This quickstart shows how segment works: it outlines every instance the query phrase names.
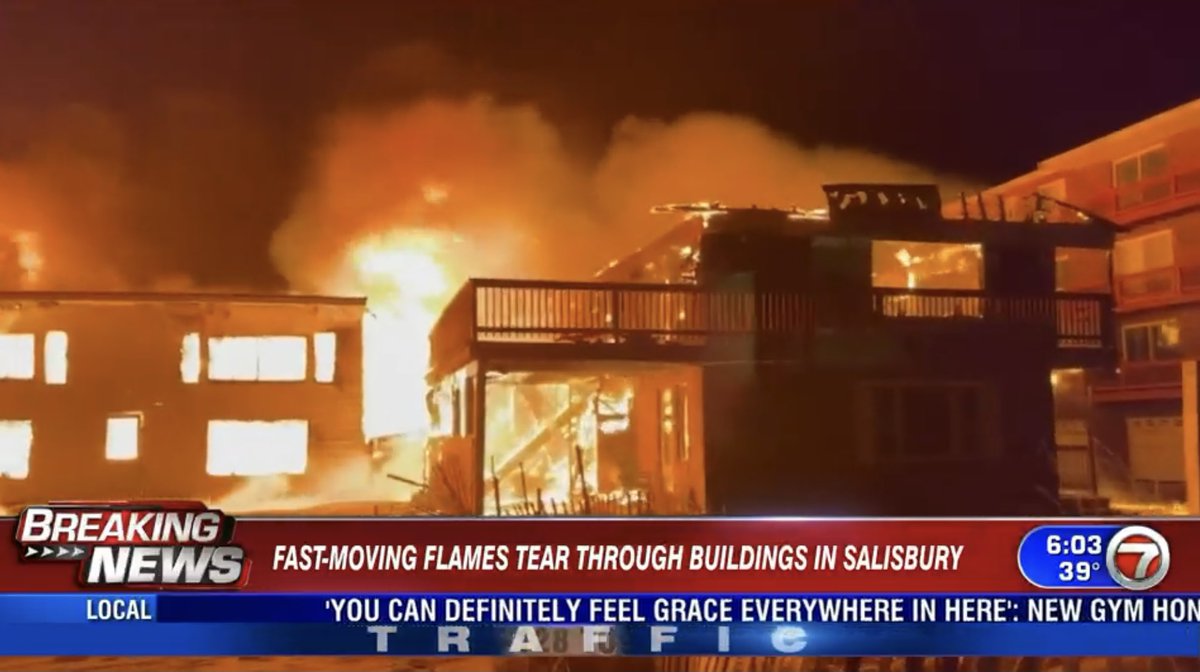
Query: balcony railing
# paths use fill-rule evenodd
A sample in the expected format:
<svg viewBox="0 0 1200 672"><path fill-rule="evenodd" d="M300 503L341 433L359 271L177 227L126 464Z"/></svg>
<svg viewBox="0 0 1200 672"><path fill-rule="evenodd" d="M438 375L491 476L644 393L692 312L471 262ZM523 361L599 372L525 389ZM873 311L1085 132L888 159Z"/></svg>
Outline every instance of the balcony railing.
<svg viewBox="0 0 1200 672"><path fill-rule="evenodd" d="M1119 223L1128 223L1169 212L1173 210L1200 202L1200 165L1178 166L1168 174L1144 179L1137 182L1113 187L1101 192L1097 198L1079 204L1083 207L1112 218Z"/></svg>
<svg viewBox="0 0 1200 672"><path fill-rule="evenodd" d="M1153 304L1167 303L1185 298L1190 296L1200 298L1200 266L1194 265L1180 266L1176 265L1133 274L1118 275L1115 279L1115 297L1119 307L1142 307Z"/></svg>
<svg viewBox="0 0 1200 672"><path fill-rule="evenodd" d="M1090 380L1093 399L1097 401L1121 401L1176 398L1181 394L1182 376L1181 362L1177 360L1160 360L1158 361L1132 362L1122 363L1119 369L1107 373L1095 372Z"/></svg>
<svg viewBox="0 0 1200 672"><path fill-rule="evenodd" d="M978 291L875 288L864 302L796 292L761 292L719 289L690 285L617 284L475 279L468 282L451 301L430 334L434 364L461 357L476 343L629 344L700 346L725 335L806 335L816 327L865 326L878 321L1043 326L1054 331L1060 348L1103 348L1112 346L1110 323L1111 300L1107 295L1062 293L1037 297L997 296Z"/></svg>

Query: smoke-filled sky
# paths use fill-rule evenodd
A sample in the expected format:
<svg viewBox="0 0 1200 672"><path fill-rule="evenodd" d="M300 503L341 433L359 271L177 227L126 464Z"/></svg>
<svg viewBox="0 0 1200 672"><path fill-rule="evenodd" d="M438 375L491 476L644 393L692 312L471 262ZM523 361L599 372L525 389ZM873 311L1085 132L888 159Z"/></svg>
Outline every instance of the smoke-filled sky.
<svg viewBox="0 0 1200 672"><path fill-rule="evenodd" d="M0 234L35 234L44 250L42 285L65 288L132 285L284 287L313 291L354 291L363 278L345 279L345 259L356 243L420 230L468 265L454 274L568 273L651 238L666 223L645 214L655 203L699 199L766 205L815 205L821 181L853 179L930 179L990 183L1030 169L1039 159L1200 95L1200 53L1186 0L1147 2L944 1L849 3L690 0L646 1L285 2L281 0L129 0L117 3L0 0Z"/></svg>

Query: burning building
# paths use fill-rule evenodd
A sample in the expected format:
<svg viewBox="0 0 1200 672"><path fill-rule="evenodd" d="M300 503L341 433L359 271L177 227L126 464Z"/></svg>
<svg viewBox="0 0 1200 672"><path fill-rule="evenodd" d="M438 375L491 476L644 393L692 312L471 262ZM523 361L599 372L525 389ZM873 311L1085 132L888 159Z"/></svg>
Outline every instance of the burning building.
<svg viewBox="0 0 1200 672"><path fill-rule="evenodd" d="M363 434L362 329L365 307L363 299L272 295L48 292L9 292L0 296L0 498L5 505L61 499L132 499L160 498L217 500L256 479L283 479L288 493L313 491L331 470L365 477L369 458Z"/></svg>
<svg viewBox="0 0 1200 672"><path fill-rule="evenodd" d="M657 241L601 271L593 283L471 279L450 303L431 332L430 412L435 421L427 480L463 510L490 513L674 513L1003 514L1043 512L1057 506L1051 373L1057 367L1103 366L1112 359L1111 302L1106 291L1058 292L1055 261L1064 249L1108 250L1114 235L1108 223L1081 219L1032 225L978 216L945 218L937 189L929 186L835 185L826 187L829 208L813 211L728 208L712 204L667 208L687 219Z"/></svg>

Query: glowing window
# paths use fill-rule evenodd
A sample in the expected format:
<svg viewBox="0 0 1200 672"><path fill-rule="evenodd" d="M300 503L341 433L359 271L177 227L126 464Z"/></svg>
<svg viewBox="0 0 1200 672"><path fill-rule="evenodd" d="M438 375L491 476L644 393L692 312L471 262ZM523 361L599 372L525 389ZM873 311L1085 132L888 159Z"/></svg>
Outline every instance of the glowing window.
<svg viewBox="0 0 1200 672"><path fill-rule="evenodd" d="M209 351L208 376L210 380L241 381L303 381L307 375L307 338L300 336L264 336L260 337L215 337L208 340Z"/></svg>
<svg viewBox="0 0 1200 672"><path fill-rule="evenodd" d="M121 415L109 417L107 422L106 445L106 456L107 460L122 461L135 460L138 456L141 419L139 415Z"/></svg>
<svg viewBox="0 0 1200 672"><path fill-rule="evenodd" d="M33 380L35 371L35 338L33 334L0 334L0 379L10 379Z"/></svg>
<svg viewBox="0 0 1200 672"><path fill-rule="evenodd" d="M217 476L259 476L304 474L307 464L308 440L308 423L302 420L256 421L212 420L208 426L207 473Z"/></svg>
<svg viewBox="0 0 1200 672"><path fill-rule="evenodd" d="M32 421L26 420L5 420L0 422L0 476L12 479L26 479L29 472L30 457L33 440L33 428Z"/></svg>
<svg viewBox="0 0 1200 672"><path fill-rule="evenodd" d="M307 361L308 343L306 338L297 336L265 337L258 339L258 380L267 381L289 381L304 380L307 375Z"/></svg>
<svg viewBox="0 0 1200 672"><path fill-rule="evenodd" d="M66 384L68 369L68 337L66 333L61 331L51 331L46 334L44 342L44 374L46 383L56 385Z"/></svg>
<svg viewBox="0 0 1200 672"><path fill-rule="evenodd" d="M209 338L208 343L208 379L213 380L235 380L252 381L257 379L258 373L257 338Z"/></svg>
<svg viewBox="0 0 1200 672"><path fill-rule="evenodd" d="M980 244L965 244L872 240L872 272L873 286L884 288L975 290L983 289L983 271L982 248Z"/></svg>
<svg viewBox="0 0 1200 672"><path fill-rule="evenodd" d="M331 332L315 333L313 338L314 350L314 378L316 382L327 383L333 382L335 374L336 360L336 349L337 345L336 334Z"/></svg>
<svg viewBox="0 0 1200 672"><path fill-rule="evenodd" d="M195 383L199 382L201 365L200 338L198 333L188 333L183 336L181 347L181 361L180 368L182 383Z"/></svg>

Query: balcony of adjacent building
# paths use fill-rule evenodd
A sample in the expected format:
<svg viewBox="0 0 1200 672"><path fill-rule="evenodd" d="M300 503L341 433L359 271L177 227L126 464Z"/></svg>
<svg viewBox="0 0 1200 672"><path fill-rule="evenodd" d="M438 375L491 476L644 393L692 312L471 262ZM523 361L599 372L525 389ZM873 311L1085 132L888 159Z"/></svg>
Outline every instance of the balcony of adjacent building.
<svg viewBox="0 0 1200 672"><path fill-rule="evenodd" d="M1172 265L1151 270L1117 276L1114 284L1118 312L1125 312L1163 306L1194 302L1200 299L1200 265L1192 265L1184 266Z"/></svg>
<svg viewBox="0 0 1200 672"><path fill-rule="evenodd" d="M1122 354L1120 366L1110 372L1092 372L1091 393L1093 401L1100 403L1147 401L1182 399L1182 374L1181 361L1185 355L1185 346L1178 316L1153 321L1125 323L1121 326L1119 338Z"/></svg>
<svg viewBox="0 0 1200 672"><path fill-rule="evenodd" d="M753 343L751 358L766 355L764 348L786 349L788 356L804 357L817 333L841 335L870 331L979 334L983 331L1045 333L1049 347L1056 347L1058 366L1111 366L1114 351L1111 327L1111 298L1105 294L1061 292L1042 296L1002 296L979 290L922 289L871 287L858 299L794 291L729 290L695 285L666 285L474 279L465 284L444 311L431 333L432 377L444 376L475 360L601 360L699 362L747 354L747 342Z"/></svg>
<svg viewBox="0 0 1200 672"><path fill-rule="evenodd" d="M1156 147L1113 162L1112 186L1081 202L1080 205L1119 224L1127 226L1200 206L1200 164L1193 161L1170 161L1166 147Z"/></svg>
<svg viewBox="0 0 1200 672"><path fill-rule="evenodd" d="M1200 255L1195 254L1200 247L1200 241L1193 232L1194 225L1200 224L1200 215L1192 222L1189 217L1167 228L1144 233L1132 233L1117 242L1114 249L1113 266L1113 288L1117 312L1127 313L1200 301Z"/></svg>

